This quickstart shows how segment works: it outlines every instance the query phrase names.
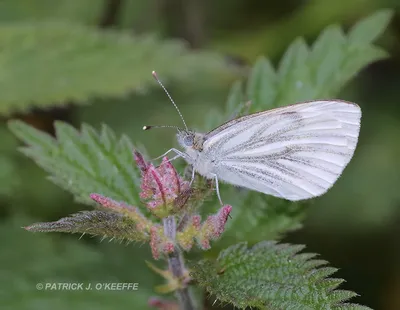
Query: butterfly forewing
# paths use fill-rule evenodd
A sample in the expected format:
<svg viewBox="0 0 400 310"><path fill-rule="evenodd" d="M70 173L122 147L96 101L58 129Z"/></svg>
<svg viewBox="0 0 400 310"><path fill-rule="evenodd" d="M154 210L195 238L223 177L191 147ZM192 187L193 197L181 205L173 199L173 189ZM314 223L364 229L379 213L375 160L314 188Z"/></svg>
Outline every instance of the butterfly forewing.
<svg viewBox="0 0 400 310"><path fill-rule="evenodd" d="M305 199L321 195L329 189L341 174L353 155L357 142L360 126L361 110L357 105L352 103L332 100L306 102L245 116L226 123L210 132L206 135L203 147L204 156L214 159L214 172L220 180L259 191L268 194L291 200Z"/></svg>

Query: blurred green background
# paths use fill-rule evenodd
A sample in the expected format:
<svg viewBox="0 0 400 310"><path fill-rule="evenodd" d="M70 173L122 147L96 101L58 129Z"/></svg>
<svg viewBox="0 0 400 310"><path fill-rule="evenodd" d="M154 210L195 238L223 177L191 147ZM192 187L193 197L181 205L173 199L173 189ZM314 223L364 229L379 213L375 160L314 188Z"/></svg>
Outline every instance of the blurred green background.
<svg viewBox="0 0 400 310"><path fill-rule="evenodd" d="M144 309L154 285L162 283L162 279L148 271L143 259L150 259L148 245L123 245L86 238L78 240L79 235L31 234L20 228L33 222L54 220L88 207L74 203L71 196L46 179L46 174L16 150L19 143L4 125L9 118L21 118L37 128L53 133L52 122L58 118L78 126L84 121L98 128L105 122L118 133L126 133L135 143L144 145L151 157L156 157L175 143L173 132L168 130L140 131L144 124L165 124L180 125L179 117L160 88L151 79L151 69L159 70L159 76L168 78L167 86L191 127L201 130L209 111L221 111L232 82L244 78L258 56L265 55L276 64L289 44L298 36L303 36L310 44L326 26L337 22L346 29L362 18L380 8L391 8L396 11L388 30L378 43L390 52L390 58L372 64L361 72L340 94L341 99L357 102L364 111L359 144L353 159L338 182L326 195L317 199L308 213L303 229L288 235L284 241L305 244L308 251L319 253L334 266L340 268L337 276L347 280L343 287L361 294L354 301L377 309L400 310L400 64L400 0L353 0L349 1L301 0L262 1L258 0L106 0L58 0L0 0L0 55L22 53L11 68L10 57L0 56L0 87L0 103L6 99L10 108L13 103L9 96L12 91L28 102L36 100L23 93L29 77L40 76L57 64L61 68L68 55L47 66L36 66L30 58L32 54L12 49L20 41L7 27L48 22L62 22L73 27L82 25L134 35L155 34L160 42L160 50L155 43L153 52L160 54L158 63L151 60L138 71L133 63L131 70L137 86L126 92L110 90L108 96L86 94L67 99L67 104L60 107L22 109L0 108L4 112L0 134L0 232L0 309L110 309L119 308ZM35 283L79 278L83 282L140 282L139 290L131 294L97 292L89 295L85 292L43 292L35 289ZM210 52L209 56L217 65L202 69L188 66L171 52L163 54L163 39L185 40L193 53ZM110 51L104 65L104 73L101 65L94 74L83 69L81 84L96 79L105 85L119 82L110 78L109 69L121 56ZM130 82L125 69L118 67L111 74L120 75L127 86ZM47 42L50 53L52 44L63 44L63 37L56 36ZM32 93L45 93L46 85L32 85ZM86 96L85 106L74 102ZM75 46L85 45L84 39Z"/></svg>

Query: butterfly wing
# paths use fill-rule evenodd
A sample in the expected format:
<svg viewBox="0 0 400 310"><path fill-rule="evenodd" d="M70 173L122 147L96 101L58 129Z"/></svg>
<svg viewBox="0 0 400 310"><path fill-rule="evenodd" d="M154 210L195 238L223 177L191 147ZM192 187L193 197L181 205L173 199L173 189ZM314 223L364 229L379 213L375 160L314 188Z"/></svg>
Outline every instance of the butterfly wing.
<svg viewBox="0 0 400 310"><path fill-rule="evenodd" d="M352 157L357 143L360 128L361 110L356 104L337 100L326 100L301 103L250 115L228 122L206 134L203 150L207 156L214 158L214 171L219 180L293 201L315 197L323 194L334 184Z"/></svg>

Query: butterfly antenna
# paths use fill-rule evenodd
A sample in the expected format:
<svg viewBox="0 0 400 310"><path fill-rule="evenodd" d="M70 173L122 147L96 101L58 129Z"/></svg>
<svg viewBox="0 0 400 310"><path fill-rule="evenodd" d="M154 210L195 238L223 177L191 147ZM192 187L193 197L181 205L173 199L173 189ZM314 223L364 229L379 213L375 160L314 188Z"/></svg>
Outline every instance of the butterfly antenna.
<svg viewBox="0 0 400 310"><path fill-rule="evenodd" d="M144 131L149 130L155 128L173 128L179 130L181 130L181 128L176 126L166 125L147 125L142 127Z"/></svg>
<svg viewBox="0 0 400 310"><path fill-rule="evenodd" d="M188 128L182 114L179 109L178 107L167 90L158 77L157 73L154 71L152 71L152 74L155 79L162 88L177 111L184 125L186 130L188 130ZM169 126L165 126L163 127L167 127ZM162 126L157 126L160 127ZM144 130L146 130L145 128Z"/></svg>

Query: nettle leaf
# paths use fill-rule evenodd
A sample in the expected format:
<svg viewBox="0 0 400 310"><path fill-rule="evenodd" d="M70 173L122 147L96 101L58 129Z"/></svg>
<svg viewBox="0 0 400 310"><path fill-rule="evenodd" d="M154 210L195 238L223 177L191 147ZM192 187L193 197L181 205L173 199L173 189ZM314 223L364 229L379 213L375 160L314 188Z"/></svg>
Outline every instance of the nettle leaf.
<svg viewBox="0 0 400 310"><path fill-rule="evenodd" d="M381 35L387 26L393 13L389 10L381 10L362 20L358 23L345 35L342 29L336 25L328 26L310 48L302 38L296 39L285 52L275 72L268 60L262 57L256 63L251 72L247 87L247 98L253 102L252 111L258 111L303 101L325 98L331 98L338 95L341 87L352 79L363 68L372 62L385 58L387 53L372 43Z"/></svg>
<svg viewBox="0 0 400 310"><path fill-rule="evenodd" d="M238 115L244 104L247 100L251 101L250 112L256 112L303 101L330 98L338 95L342 87L366 66L370 63L387 57L387 53L382 49L372 44L381 35L387 26L393 14L392 10L380 10L356 24L346 36L340 26L334 25L327 27L310 48L302 38L296 39L288 48L282 57L277 69L274 69L270 61L264 57L260 57L252 68L244 92L240 82L235 83L232 87L227 100L223 119L213 119L207 118L206 128L210 129Z"/></svg>
<svg viewBox="0 0 400 310"><path fill-rule="evenodd" d="M393 11L388 9L384 9L379 11L364 19L358 23L350 30L349 35L349 40L354 44L359 44L361 45L366 44L370 44L380 36L388 26L389 22L393 15Z"/></svg>
<svg viewBox="0 0 400 310"><path fill-rule="evenodd" d="M104 124L100 132L96 132L92 127L83 124L80 131L77 130L70 125L59 121L55 122L56 139L20 121L9 121L9 129L28 146L20 148L24 154L33 159L36 163L50 174L49 179L74 195L77 200L83 203L93 204L89 194L94 193L99 193L117 201L124 201L131 205L137 205L139 201L140 172L134 163L132 151L134 147L127 136L117 138L112 130Z"/></svg>
<svg viewBox="0 0 400 310"><path fill-rule="evenodd" d="M330 86L327 84L338 71L338 65L343 61L345 56L343 52L347 43L345 35L342 29L336 25L332 25L325 29L314 43L309 57L314 60L310 66L313 73L312 78L315 87L319 89L321 93L323 89Z"/></svg>
<svg viewBox="0 0 400 310"><path fill-rule="evenodd" d="M72 101L76 103L88 103L90 98L123 96L132 91L144 91L151 85L155 84L150 72L155 69L164 80L172 78L187 79L205 72L212 75L223 70L222 58L211 53L190 51L179 41L164 41L152 36L134 36L127 32L104 31L86 26L58 22L26 23L0 24L0 77L2 81L0 89L0 114L7 114L26 110L33 106L42 107L65 104Z"/></svg>
<svg viewBox="0 0 400 310"><path fill-rule="evenodd" d="M300 245L278 244L274 242L264 242L259 243L249 249L246 242L232 246L221 252L216 261L204 260L199 263L193 264L191 275L211 294L215 295L217 299L224 303L230 303L239 308L254 307L261 309L300 309L304 310L311 309L349 309L366 310L370 308L346 302L351 298L357 295L353 292L336 289L345 280L329 278L337 269L325 266L328 262L315 259L316 254L304 253L299 253L304 247Z"/></svg>

